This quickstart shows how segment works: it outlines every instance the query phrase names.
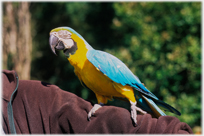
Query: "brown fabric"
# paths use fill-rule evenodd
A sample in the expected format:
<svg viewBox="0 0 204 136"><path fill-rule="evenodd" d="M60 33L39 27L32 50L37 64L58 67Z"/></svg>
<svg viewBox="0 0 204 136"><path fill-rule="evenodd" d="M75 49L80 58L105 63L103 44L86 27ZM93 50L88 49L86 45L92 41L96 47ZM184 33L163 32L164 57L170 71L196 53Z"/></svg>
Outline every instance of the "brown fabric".
<svg viewBox="0 0 204 136"><path fill-rule="evenodd" d="M69 92L64 91L54 85L47 84L39 81L27 80L20 80L18 89L13 100L14 123L18 134L42 134L47 133L45 134L75 133L79 134L96 133L127 133L150 134L148 133L157 134L187 134L192 133L191 128L185 123L180 122L177 118L169 116L165 116L158 118L160 119L152 118L149 114L143 115L138 115L137 118L138 122L138 126L134 127L131 120L129 111L123 108L111 106L105 106L100 109L96 112L95 116L91 118L91 122L87 120L87 114L93 106L90 103L75 95ZM8 122L7 109L7 105L11 95L14 90L16 86L16 81L15 76L13 71L4 70L2 75L3 85L3 93L2 98L3 110L3 129L6 133L10 133Z"/></svg>

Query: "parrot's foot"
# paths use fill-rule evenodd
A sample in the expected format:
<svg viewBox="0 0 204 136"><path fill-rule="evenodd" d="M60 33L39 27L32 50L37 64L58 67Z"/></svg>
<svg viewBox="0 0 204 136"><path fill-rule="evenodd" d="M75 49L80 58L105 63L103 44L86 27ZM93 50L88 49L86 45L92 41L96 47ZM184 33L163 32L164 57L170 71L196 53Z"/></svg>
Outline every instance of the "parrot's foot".
<svg viewBox="0 0 204 136"><path fill-rule="evenodd" d="M130 102L131 106L131 117L133 121L135 126L137 126L137 118L136 120L137 115L137 111L138 111L143 114L144 114L148 113L146 112L140 108L138 107L136 107L136 101L134 104L131 100Z"/></svg>
<svg viewBox="0 0 204 136"><path fill-rule="evenodd" d="M88 120L90 121L91 116L95 114L96 111L104 105L105 104L102 103L98 104L94 104L93 108L89 111L88 116Z"/></svg>

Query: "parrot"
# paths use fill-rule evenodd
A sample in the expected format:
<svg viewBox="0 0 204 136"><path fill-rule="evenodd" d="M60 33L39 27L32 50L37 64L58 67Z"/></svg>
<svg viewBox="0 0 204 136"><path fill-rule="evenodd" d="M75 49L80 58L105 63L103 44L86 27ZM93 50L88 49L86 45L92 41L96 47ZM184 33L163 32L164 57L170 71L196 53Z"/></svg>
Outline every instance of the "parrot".
<svg viewBox="0 0 204 136"><path fill-rule="evenodd" d="M132 120L134 125L137 125L137 112L140 112L142 114L146 114L148 113L157 118L161 116L167 116L162 110L171 112L177 115L181 115L181 113L177 110L168 104L159 99L151 92L147 89L137 76L133 74L129 68L120 60L116 57L106 52L94 49L80 34L70 27L63 26L52 29L49 34L49 44L52 51L56 56L56 50L58 51L62 50L69 62L74 68L74 72L83 86L94 92L98 103L94 104L92 108L88 113L87 117L89 121L93 115L110 100L114 98L122 98L127 100L130 104L130 117Z"/></svg>

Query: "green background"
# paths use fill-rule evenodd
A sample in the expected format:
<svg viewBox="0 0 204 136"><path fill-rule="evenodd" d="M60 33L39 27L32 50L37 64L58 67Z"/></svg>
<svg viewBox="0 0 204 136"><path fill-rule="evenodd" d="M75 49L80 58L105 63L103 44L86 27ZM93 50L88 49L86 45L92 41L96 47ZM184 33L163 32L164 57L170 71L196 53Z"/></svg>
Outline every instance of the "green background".
<svg viewBox="0 0 204 136"><path fill-rule="evenodd" d="M34 2L30 4L30 9L32 20L32 25L33 45L31 71L31 79L45 81L59 86L61 89L69 91L81 97L94 103L97 103L94 93L82 87L78 79L73 72L73 68L66 59L62 52L58 52L58 58L51 51L49 45L49 32L54 28L61 26L68 26L74 29L86 39L86 40L93 48L111 53L123 61L130 69L135 74L136 74L149 90L162 100L171 105L181 112L181 116L176 116L166 111L166 114L178 117L180 121L185 122L193 128L201 126L201 2L106 2ZM123 107L129 109L129 104L119 100L115 100L108 103L108 105L113 105ZM12 65L9 64L11 70Z"/></svg>

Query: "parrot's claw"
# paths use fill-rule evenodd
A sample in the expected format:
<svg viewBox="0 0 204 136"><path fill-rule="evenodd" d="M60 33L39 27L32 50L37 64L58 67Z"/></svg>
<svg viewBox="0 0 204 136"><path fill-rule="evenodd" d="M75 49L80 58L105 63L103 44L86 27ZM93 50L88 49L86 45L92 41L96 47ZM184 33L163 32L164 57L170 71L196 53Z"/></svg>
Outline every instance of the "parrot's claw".
<svg viewBox="0 0 204 136"><path fill-rule="evenodd" d="M94 104L93 108L89 111L88 116L88 120L90 121L91 116L93 116L97 110L103 106L105 104L99 103L101 104Z"/></svg>
<svg viewBox="0 0 204 136"><path fill-rule="evenodd" d="M136 106L136 102L134 103L130 101L131 105L131 117L133 121L135 126L137 126L137 118L136 120L137 116L137 111L138 111L143 114L144 114L148 113L144 111L140 108Z"/></svg>

